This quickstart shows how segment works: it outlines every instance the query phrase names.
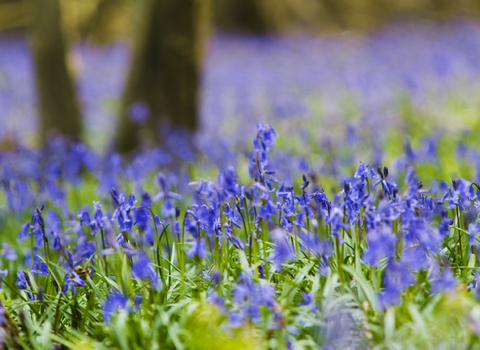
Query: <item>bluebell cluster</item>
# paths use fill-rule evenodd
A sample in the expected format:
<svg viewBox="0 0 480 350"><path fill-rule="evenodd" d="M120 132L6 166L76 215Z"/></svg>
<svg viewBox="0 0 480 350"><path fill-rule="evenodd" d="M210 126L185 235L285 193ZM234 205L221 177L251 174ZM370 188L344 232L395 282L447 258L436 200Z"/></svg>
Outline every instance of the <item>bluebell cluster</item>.
<svg viewBox="0 0 480 350"><path fill-rule="evenodd" d="M312 262L311 268L321 279L336 273L347 279L341 265L354 265L366 271L366 277L378 292L374 307L382 309L401 304L403 294L421 278L428 282L433 294L454 291L468 264L472 269L478 265L480 191L477 184L458 178L450 184L442 182L426 190L412 166L406 167L403 185L390 180L391 175L387 167L375 168L361 161L352 177L344 182L341 190L330 198L312 176L302 175L296 186L286 186L276 175L270 159L278 136L272 126L258 123L249 166L251 184L242 184L232 166L220 171L217 180L197 179L184 185L171 180L173 175L160 172L153 177L156 167L143 169L144 175L136 182L139 200L134 194L126 195L115 187L122 184L113 180L109 195L111 201L98 200L74 213L67 200L67 189L85 182L89 177L96 178L101 190L104 171L111 173L109 166L98 170L95 156L84 146L54 143L58 148L47 147L45 153L19 150L14 162L3 168L4 221L7 216L22 218L35 202L41 201L45 204L33 210L30 219L18 228L17 253L9 243L3 243L2 260L16 262L15 268L0 270L1 275L16 274L16 287L34 301L44 296L32 286L32 278L53 275L64 284L53 283L57 293L76 295L76 290L86 287L87 276L94 278L97 270L107 271L117 254L124 256L130 279L147 283L158 292L170 288L172 268L162 265L167 260L179 271L190 271L189 279L195 280L198 288L206 290L209 302L227 315L231 327L268 320L268 327L274 329L286 327L287 310L279 304L279 282L292 267ZM102 303L104 321L108 322L116 310L134 311L142 306L142 295L112 288ZM307 283L298 292L298 305L313 313L319 312ZM117 178L131 168L118 157L115 171ZM153 178L156 185L148 192L144 189L142 179ZM289 335L296 336L298 325L288 324ZM470 289L477 289L476 278L473 274L469 283ZM241 270L232 281L231 268ZM220 285L232 283L226 292ZM3 161L13 154L2 153ZM262 310L269 310L271 317L266 317Z"/></svg>

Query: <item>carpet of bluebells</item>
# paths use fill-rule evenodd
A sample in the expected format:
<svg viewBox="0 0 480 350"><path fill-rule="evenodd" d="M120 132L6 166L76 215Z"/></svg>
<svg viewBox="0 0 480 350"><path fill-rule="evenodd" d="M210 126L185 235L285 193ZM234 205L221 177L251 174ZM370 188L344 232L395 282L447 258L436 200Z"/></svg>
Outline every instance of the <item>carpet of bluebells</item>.
<svg viewBox="0 0 480 350"><path fill-rule="evenodd" d="M102 143L102 136L90 139L90 145L70 143L62 138L51 139L41 150L24 146L35 131L35 106L24 102L31 100L29 64L26 43L16 38L0 41L0 98L2 142L0 156L0 344L11 349L480 349L480 152L478 107L480 100L480 25L461 22L438 25L398 25L369 36L255 38L216 36L211 42L203 81L202 130L193 137L180 130L169 130L163 148L141 149L128 156L90 147ZM91 134L111 135L116 102L122 83L117 73L126 67L129 51L122 45L101 49L82 45L74 50L84 68L78 83ZM103 74L116 77L94 83Z"/></svg>

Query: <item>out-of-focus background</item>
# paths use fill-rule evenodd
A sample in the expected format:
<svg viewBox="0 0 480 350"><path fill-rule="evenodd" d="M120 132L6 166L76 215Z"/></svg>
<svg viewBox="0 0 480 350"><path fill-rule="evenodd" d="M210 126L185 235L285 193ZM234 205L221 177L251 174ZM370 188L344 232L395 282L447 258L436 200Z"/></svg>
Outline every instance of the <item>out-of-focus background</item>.
<svg viewBox="0 0 480 350"><path fill-rule="evenodd" d="M473 0L184 0L81 0L0 0L0 148L14 148L18 141L31 146L39 146L52 134L64 133L100 150L113 147L123 152L139 147L160 144L173 135L162 135L162 130L170 126L196 130L195 144L214 161L225 162L225 150L244 149L246 136L254 133L256 122L268 122L275 126L280 135L280 149L299 155L299 167L318 164L320 171L337 174L342 165L358 164L359 159L378 164L389 162L418 163L443 155L434 171L447 178L452 175L475 176L462 162L474 159L476 134L480 127L478 111L480 96L480 2Z"/></svg>

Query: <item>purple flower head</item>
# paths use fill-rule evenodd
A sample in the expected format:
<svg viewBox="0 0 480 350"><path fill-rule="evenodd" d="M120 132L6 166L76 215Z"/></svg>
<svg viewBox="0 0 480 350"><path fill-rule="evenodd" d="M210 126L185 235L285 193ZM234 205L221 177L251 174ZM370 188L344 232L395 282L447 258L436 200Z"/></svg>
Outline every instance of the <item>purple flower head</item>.
<svg viewBox="0 0 480 350"><path fill-rule="evenodd" d="M480 231L480 223L475 223L477 224L472 223L468 226L469 238L469 242L470 246L476 246L478 247L480 243L477 236Z"/></svg>
<svg viewBox="0 0 480 350"><path fill-rule="evenodd" d="M0 256L4 258L6 260L13 261L17 259L17 255L15 251L11 246L6 243L2 243L2 247L3 247L0 253Z"/></svg>
<svg viewBox="0 0 480 350"><path fill-rule="evenodd" d="M360 179L361 181L365 181L368 177L369 178L371 173L370 172L369 166L367 165L362 161L360 161L360 164L357 169L353 176L355 177L353 178Z"/></svg>
<svg viewBox="0 0 480 350"><path fill-rule="evenodd" d="M21 270L17 272L17 279L16 283L18 288L21 290L26 290L27 288L27 286L31 286L30 280L27 274L24 270Z"/></svg>
<svg viewBox="0 0 480 350"><path fill-rule="evenodd" d="M110 292L110 294L102 305L102 309L103 315L105 322L110 322L111 317L113 313L119 310L119 309L128 311L128 299L122 294L116 291Z"/></svg>
<svg viewBox="0 0 480 350"><path fill-rule="evenodd" d="M46 263L42 261L39 260L36 264L36 268L33 268L29 271L33 274L37 274L46 276L50 274L48 270L48 267ZM35 267L35 264L34 265Z"/></svg>
<svg viewBox="0 0 480 350"><path fill-rule="evenodd" d="M137 261L133 264L132 268L132 272L135 277L142 279L149 279L153 286L156 290L160 290L162 288L162 284L159 278L157 272L153 268L148 257L144 251L140 251L138 255Z"/></svg>
<svg viewBox="0 0 480 350"><path fill-rule="evenodd" d="M71 271L65 275L65 280L62 292L65 295L69 287L73 296L75 293L75 287L84 287L88 286L86 284L75 271Z"/></svg>
<svg viewBox="0 0 480 350"><path fill-rule="evenodd" d="M230 166L231 167L227 167L224 171L219 174L218 178L220 187L223 189L227 198L234 197L234 196L239 194L239 190L240 188L237 183L237 175L234 167Z"/></svg>
<svg viewBox="0 0 480 350"><path fill-rule="evenodd" d="M24 224L23 224L20 231L18 235L18 242L20 242L26 239L30 236L30 223L26 223Z"/></svg>
<svg viewBox="0 0 480 350"><path fill-rule="evenodd" d="M143 207L137 207L133 209L134 213L134 225L136 225L140 230L145 231L147 228L147 226L150 222L150 218L149 211L147 208Z"/></svg>
<svg viewBox="0 0 480 350"><path fill-rule="evenodd" d="M281 229L276 229L271 232L272 239L273 239L275 243L275 249L273 253L266 260L273 261L274 271L280 271L283 262L294 259L295 255L293 248L287 240L287 236L285 231Z"/></svg>
<svg viewBox="0 0 480 350"><path fill-rule="evenodd" d="M340 229L346 229L350 228L343 222L344 216L343 205L341 202L343 197L342 193L337 193L334 198L333 207L332 207L329 215L326 220L326 224L331 226L331 235L339 239L340 243L344 243L343 242L340 235Z"/></svg>
<svg viewBox="0 0 480 350"><path fill-rule="evenodd" d="M450 233L450 226L453 225L453 220L448 218L448 212L445 210L444 209L441 213L441 215L442 219L440 224L438 224L439 232L442 237L445 237L449 235Z"/></svg>
<svg viewBox="0 0 480 350"><path fill-rule="evenodd" d="M96 249L95 243L93 242L87 241L86 237L81 237L78 241L75 250L75 254L80 257L84 259L88 259L95 253Z"/></svg>
<svg viewBox="0 0 480 350"><path fill-rule="evenodd" d="M80 225L83 226L90 226L91 224L91 220L89 215L87 211L82 211L82 213L81 213L77 216L80 221Z"/></svg>
<svg viewBox="0 0 480 350"><path fill-rule="evenodd" d="M148 105L144 102L142 101L138 101L130 105L129 110L129 115L131 120L137 123L141 123L145 122L148 118L150 114L150 110Z"/></svg>
<svg viewBox="0 0 480 350"><path fill-rule="evenodd" d="M94 215L93 219L96 225L94 226L97 228L104 229L105 225L104 221L104 217L103 213L101 209L102 206L100 202L98 202L94 201L93 204L95 212Z"/></svg>
<svg viewBox="0 0 480 350"><path fill-rule="evenodd" d="M276 133L274 128L271 125L267 124L263 125L259 122L257 125L257 139L259 142L258 146L262 146L261 147L264 151L268 152L270 151L270 147L276 144L276 138L278 137Z"/></svg>
<svg viewBox="0 0 480 350"><path fill-rule="evenodd" d="M154 196L153 195L152 201L155 202L165 198L168 199L178 200L182 200L183 198L182 196L176 193L172 192L169 191L169 188L166 177L163 173L158 173L157 176L157 181L160 187L161 191ZM173 213L171 216L174 216L174 211ZM173 203L172 206L173 208Z"/></svg>
<svg viewBox="0 0 480 350"><path fill-rule="evenodd" d="M333 249L333 245L330 240L320 239L318 235L302 231L304 230L299 230L299 236L302 242L304 249L318 256L329 257L332 253Z"/></svg>
<svg viewBox="0 0 480 350"><path fill-rule="evenodd" d="M435 265L434 268L432 282L432 293L437 294L443 292L450 292L456 289L457 283L454 275L451 269L447 267L440 274L438 265Z"/></svg>
<svg viewBox="0 0 480 350"><path fill-rule="evenodd" d="M187 256L191 258L196 257L203 258L208 257L209 253L206 249L206 245L204 240L202 237L202 239L192 242L192 246L191 247L187 252Z"/></svg>
<svg viewBox="0 0 480 350"><path fill-rule="evenodd" d="M391 305L399 305L401 298L401 293L409 286L415 281L414 277L406 264L402 264L401 262L396 262L390 261L386 269L384 277L384 290L380 293L379 298L380 307L385 308Z"/></svg>
<svg viewBox="0 0 480 350"><path fill-rule="evenodd" d="M160 226L164 224L164 220L163 222L158 216L154 214L154 221L157 226Z"/></svg>
<svg viewBox="0 0 480 350"><path fill-rule="evenodd" d="M366 263L371 265L376 266L381 258L392 258L395 252L395 245L397 241L398 237L392 234L391 228L388 226L383 226L375 230L367 232L368 249L363 254L362 258Z"/></svg>
<svg viewBox="0 0 480 350"><path fill-rule="evenodd" d="M40 208L36 208L36 209L32 217L31 226L31 228L36 228L37 226L43 229L45 228L45 225L42 213L42 212L44 208L43 206Z"/></svg>

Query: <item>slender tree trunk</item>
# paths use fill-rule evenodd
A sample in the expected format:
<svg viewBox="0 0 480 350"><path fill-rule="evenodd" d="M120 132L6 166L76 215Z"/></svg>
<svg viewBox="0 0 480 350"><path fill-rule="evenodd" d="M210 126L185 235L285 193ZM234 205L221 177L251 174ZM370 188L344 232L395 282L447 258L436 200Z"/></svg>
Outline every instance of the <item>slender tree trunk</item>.
<svg viewBox="0 0 480 350"><path fill-rule="evenodd" d="M130 151L141 143L157 143L159 126L163 124L195 130L198 124L198 101L202 53L208 25L209 9L208 0L143 0L138 13L140 19L137 33L135 34L133 56L122 101L120 123L117 138L118 149L122 152ZM133 121L131 109L136 102L148 106L149 114L147 120L143 122Z"/></svg>
<svg viewBox="0 0 480 350"><path fill-rule="evenodd" d="M50 134L62 134L76 140L80 139L82 130L81 110L76 95L74 82L67 67L65 44L61 26L61 12L59 0L34 0L35 6L31 37L31 46L34 60L37 86L40 121L40 130L43 143Z"/></svg>
<svg viewBox="0 0 480 350"><path fill-rule="evenodd" d="M279 0L270 1L266 0L215 0L215 11L216 15L215 22L221 28L228 31L239 31L257 34L267 34L276 30L276 24L273 19L273 14L278 6L282 6Z"/></svg>

